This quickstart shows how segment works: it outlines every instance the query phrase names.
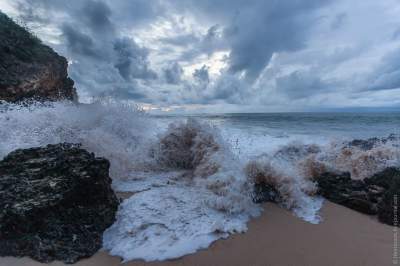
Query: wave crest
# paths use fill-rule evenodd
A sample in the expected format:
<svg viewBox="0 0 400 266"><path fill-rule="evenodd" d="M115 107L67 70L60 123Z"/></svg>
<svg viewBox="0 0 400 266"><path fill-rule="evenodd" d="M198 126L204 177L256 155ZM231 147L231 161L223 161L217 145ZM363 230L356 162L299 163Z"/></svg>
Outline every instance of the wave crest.
<svg viewBox="0 0 400 266"><path fill-rule="evenodd" d="M267 184L279 192L281 205L294 211L296 215L310 222L319 222L318 211L322 204L322 199L315 195L316 187L313 180L326 171L350 172L353 179L363 178L389 166L399 166L400 158L399 139L393 138L386 140L357 141L349 143L338 142L327 145L305 144L298 142L292 142L273 151L264 149L269 154L240 154L234 154L233 149L226 142L217 128L194 119L172 123L167 127L162 119L146 115L132 105L104 100L88 104L75 104L64 102L25 105L5 104L0 105L0 158L17 148L24 148L62 142L81 143L84 148L110 160L110 174L113 179L113 186L117 191L130 192L133 196L123 201L118 212L117 222L104 233L104 247L114 255L122 256L126 260L141 258L148 260L174 258L190 253L234 232L246 231L246 222L261 211L252 201L253 184ZM247 146L259 144L244 141Z"/></svg>
<svg viewBox="0 0 400 266"><path fill-rule="evenodd" d="M194 170L194 175L207 176L213 174L218 171L218 166L214 164L214 167L206 167L209 163L212 156L220 150L220 146L215 139L216 132L212 127L206 124L202 124L192 118L187 121L178 123L171 123L165 133L159 136L159 142L155 150L155 156L159 164L175 169L179 169Z"/></svg>
<svg viewBox="0 0 400 266"><path fill-rule="evenodd" d="M319 197L315 197L317 190L315 183L306 178L293 168L296 167L290 161L284 160L278 157L274 157L264 154L249 161L245 168L249 180L257 185L268 186L278 192L277 201L286 208L292 210L300 217L310 222L317 223L320 219L317 212L321 206L322 201ZM289 147L284 147L283 149L277 152L281 153Z"/></svg>
<svg viewBox="0 0 400 266"><path fill-rule="evenodd" d="M140 187L138 183L133 180L133 192L138 191L133 197L124 201L119 211L116 223L107 230L104 235L104 247L109 250L111 254L121 256L126 260L141 258L147 260L175 258L195 251L199 248L205 247L218 238L227 237L230 233L246 231L246 223L251 217L259 214L260 210L251 200L251 189L238 159L231 153L228 145L222 140L217 129L207 124L190 119L184 122L170 124L165 133L159 135L158 139L152 146L154 160L171 172L165 172L161 178L157 178L150 184L145 182L145 187ZM129 188L129 179L120 185Z"/></svg>

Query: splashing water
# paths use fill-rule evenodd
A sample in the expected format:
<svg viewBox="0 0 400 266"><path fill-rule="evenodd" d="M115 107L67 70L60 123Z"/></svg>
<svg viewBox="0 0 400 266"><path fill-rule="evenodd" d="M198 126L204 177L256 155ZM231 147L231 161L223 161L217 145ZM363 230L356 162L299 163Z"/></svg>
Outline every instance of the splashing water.
<svg viewBox="0 0 400 266"><path fill-rule="evenodd" d="M113 185L116 190L136 193L133 197L126 199L120 207L116 223L104 233L104 247L110 250L111 254L122 256L125 260L137 258L151 260L177 257L207 246L213 241L234 232L242 232L246 230L246 223L250 217L260 214L260 208L252 203L250 187L237 159L229 150L229 146L225 145L215 128L190 120L183 123L171 124L168 129L158 125L153 118L139 112L131 106L108 102L100 102L84 105L78 105L64 102L25 106L13 105L2 106L0 118L2 142L0 148L0 157L17 148L25 148L60 142L82 143L83 147L110 160L111 164L110 174L113 179ZM143 252L150 249L151 253Z"/></svg>
<svg viewBox="0 0 400 266"><path fill-rule="evenodd" d="M311 141L308 134L289 133L276 133L276 127L260 126L263 122L258 117L254 125L249 125L250 118L233 126L222 123L216 128L206 119L166 119L141 113L132 105L109 101L98 101L91 104L75 104L64 102L27 105L0 104L0 159L16 148L24 148L62 142L82 143L83 147L110 160L110 173L115 191L133 194L120 205L116 222L104 233L103 246L113 255L121 256L125 261L133 259L158 260L178 257L206 247L215 240L226 237L232 233L245 231L247 221L261 212L260 207L252 202L253 185L261 180L270 184L278 190L282 198L281 205L291 210L300 218L316 224L320 219L318 212L322 205L322 199L315 196L316 188L313 179L325 171L349 171L353 178L364 178L388 166L399 166L400 159L398 140L377 143L368 149L348 145L345 141L332 138L313 137Z"/></svg>
<svg viewBox="0 0 400 266"><path fill-rule="evenodd" d="M1 140L0 147L0 158L17 148L26 148L61 142L82 143L83 147L93 152L98 156L103 156L111 161L111 174L113 178L123 177L132 171L132 161L142 161L141 155L145 154L146 144L155 134L156 127L152 125L152 120L146 115L140 112L133 106L126 104L107 102L98 102L91 104L76 104L68 102L57 102L53 103L37 103L29 106L12 104L0 105L0 136Z"/></svg>
<svg viewBox="0 0 400 266"><path fill-rule="evenodd" d="M124 202L121 206L116 223L104 233L104 247L110 250L110 254L122 256L126 260L141 258L147 260L165 259L178 257L195 251L199 248L206 247L212 242L233 232L242 232L246 230L246 223L250 217L259 214L260 209L251 202L251 190L246 178L237 161L224 144L215 129L207 125L198 123L193 119L186 122L170 125L166 133L159 136L159 142L153 147L155 160L162 166L172 169L182 169L181 173L165 173L163 177L157 178L150 184L145 182L139 193ZM146 177L147 182L153 178Z"/></svg>

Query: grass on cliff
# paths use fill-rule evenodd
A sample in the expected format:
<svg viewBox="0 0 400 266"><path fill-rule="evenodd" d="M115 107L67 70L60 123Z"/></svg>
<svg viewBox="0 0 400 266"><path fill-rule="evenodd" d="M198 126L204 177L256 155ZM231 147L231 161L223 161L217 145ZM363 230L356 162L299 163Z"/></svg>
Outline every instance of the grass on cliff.
<svg viewBox="0 0 400 266"><path fill-rule="evenodd" d="M14 22L13 20L6 15L0 11L0 61L5 61L11 57L18 60L26 62L34 60L39 61L46 60L49 54L55 53L47 46L41 43L41 41L28 30Z"/></svg>

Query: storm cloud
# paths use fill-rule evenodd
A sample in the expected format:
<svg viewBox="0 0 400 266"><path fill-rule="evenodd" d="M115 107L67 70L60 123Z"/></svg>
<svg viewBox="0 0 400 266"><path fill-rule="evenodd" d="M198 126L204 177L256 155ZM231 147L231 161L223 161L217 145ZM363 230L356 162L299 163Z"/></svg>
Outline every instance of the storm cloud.
<svg viewBox="0 0 400 266"><path fill-rule="evenodd" d="M70 75L75 81L82 100L100 96L108 96L152 105L156 107L199 105L203 108L235 108L239 110L253 108L257 111L280 110L290 105L292 109L301 110L330 107L376 105L373 98L379 98L381 107L396 105L400 100L400 36L398 26L400 22L400 4L397 0L380 1L283 0L279 1L249 0L168 0L128 0L3 0L0 9L26 25L46 43L68 58Z"/></svg>
<svg viewBox="0 0 400 266"><path fill-rule="evenodd" d="M381 62L377 67L371 74L371 84L367 89L374 90L385 90L400 89L400 48L389 53L383 57Z"/></svg>

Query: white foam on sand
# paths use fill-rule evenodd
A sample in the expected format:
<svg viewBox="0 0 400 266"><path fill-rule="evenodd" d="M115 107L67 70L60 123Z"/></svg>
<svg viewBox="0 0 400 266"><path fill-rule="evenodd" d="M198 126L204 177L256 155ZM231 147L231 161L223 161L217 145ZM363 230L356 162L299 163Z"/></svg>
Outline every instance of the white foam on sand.
<svg viewBox="0 0 400 266"><path fill-rule="evenodd" d="M199 249L208 247L215 240L226 237L231 233L243 232L247 229L246 224L249 218L249 214L222 212L211 207L206 203L214 196L212 192L201 186L172 181L161 186L153 185L150 189L139 192L130 198L125 200L120 206L116 222L104 234L104 247L113 255L121 256L126 261L134 259L143 259L147 261L175 258L192 253Z"/></svg>
<svg viewBox="0 0 400 266"><path fill-rule="evenodd" d="M230 234L237 232L243 232L247 229L246 224L249 219L259 214L261 209L251 201L251 187L247 184L247 179L240 167L240 163L220 140L214 128L191 120L175 125L171 125L168 131L160 137L159 145L154 146L155 160L162 166L175 169L182 169L178 171L157 173L142 172L132 176L126 180L120 180L114 184L116 190L134 192L133 196L126 200L120 205L116 222L104 233L103 246L113 255L121 256L125 261L135 259L143 259L147 261L175 258L194 252L200 248L204 248L217 239L226 237Z"/></svg>

